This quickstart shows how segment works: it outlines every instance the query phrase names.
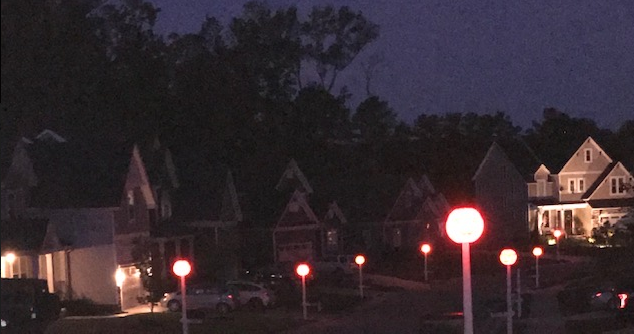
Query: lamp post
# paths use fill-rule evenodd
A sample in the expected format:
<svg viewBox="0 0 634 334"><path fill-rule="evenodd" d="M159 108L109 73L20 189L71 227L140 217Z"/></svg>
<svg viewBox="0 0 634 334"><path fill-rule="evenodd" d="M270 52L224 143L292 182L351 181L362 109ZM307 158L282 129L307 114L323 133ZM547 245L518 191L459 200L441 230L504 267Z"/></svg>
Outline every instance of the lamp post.
<svg viewBox="0 0 634 334"><path fill-rule="evenodd" d="M362 255L357 255L355 258L355 262L359 267L359 290L360 296L363 300L364 297L363 290L363 285L362 266L366 260L364 256Z"/></svg>
<svg viewBox="0 0 634 334"><path fill-rule="evenodd" d="M310 271L310 267L306 264L304 263L300 263L296 268L296 272L302 279L302 296L303 316L304 320L307 320L307 312L306 291L305 277L308 275Z"/></svg>
<svg viewBox="0 0 634 334"><path fill-rule="evenodd" d="M535 266L536 270L535 283L535 287L538 288L539 288L539 258L543 253L543 251L541 247L535 247L532 252L532 253L535 257Z"/></svg>
<svg viewBox="0 0 634 334"><path fill-rule="evenodd" d="M118 290L118 294L120 311L123 311L123 284L125 280L125 274L120 267L116 271L114 276L116 284Z"/></svg>
<svg viewBox="0 0 634 334"><path fill-rule="evenodd" d="M507 333L512 334L512 327L513 329L512 320L513 316L511 296L511 288L512 290L511 281L511 266L516 263L517 259L517 253L512 249L503 249L501 252L499 257L502 264L506 265L507 277L506 281L507 285L507 291L506 296L507 306L507 310L506 314L507 318Z"/></svg>
<svg viewBox="0 0 634 334"><path fill-rule="evenodd" d="M484 229L484 222L480 213L474 208L465 207L454 209L449 215L446 224L446 232L451 240L462 245L463 292L463 300L464 334L473 334L473 320L470 263L470 253L469 244L479 239Z"/></svg>
<svg viewBox="0 0 634 334"><path fill-rule="evenodd" d="M186 294L186 287L185 278L191 271L191 267L190 263L186 260L177 260L173 265L172 269L175 275L180 277L181 298L182 304L181 306L182 310L182 324L183 334L188 334L188 321L187 317Z"/></svg>
<svg viewBox="0 0 634 334"><path fill-rule="evenodd" d="M553 232L553 234L556 239L556 259L558 263L560 260L560 248L559 244L560 242L560 238L562 235L562 231L558 229Z"/></svg>
<svg viewBox="0 0 634 334"><path fill-rule="evenodd" d="M421 251L424 255L424 279L426 283L428 280L428 259L427 261L428 254L431 250L431 246L428 244L426 243L422 245L420 249Z"/></svg>

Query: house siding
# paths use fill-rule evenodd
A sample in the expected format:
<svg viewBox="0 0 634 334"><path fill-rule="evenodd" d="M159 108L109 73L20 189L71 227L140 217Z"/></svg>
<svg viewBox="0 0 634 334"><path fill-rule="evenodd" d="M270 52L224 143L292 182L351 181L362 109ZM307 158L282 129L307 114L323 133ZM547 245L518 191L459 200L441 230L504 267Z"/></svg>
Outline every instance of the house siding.
<svg viewBox="0 0 634 334"><path fill-rule="evenodd" d="M486 227L482 237L482 242L489 244L497 244L501 243L508 244L527 241L529 236L528 209L528 191L526 183L515 167L497 144L493 144L474 178L477 203L484 217Z"/></svg>
<svg viewBox="0 0 634 334"><path fill-rule="evenodd" d="M113 245L103 245L101 246L72 250L69 255L71 281L72 285L73 298L87 298L99 304L108 304L113 305L117 304L117 288L114 279L114 275L117 268L114 261L104 259L113 259L115 250Z"/></svg>

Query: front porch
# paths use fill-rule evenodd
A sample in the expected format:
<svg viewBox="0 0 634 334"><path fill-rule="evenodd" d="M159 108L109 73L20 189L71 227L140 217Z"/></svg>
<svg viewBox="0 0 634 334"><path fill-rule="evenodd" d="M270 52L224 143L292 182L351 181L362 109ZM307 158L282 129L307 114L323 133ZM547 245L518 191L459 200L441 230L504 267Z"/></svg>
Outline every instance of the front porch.
<svg viewBox="0 0 634 334"><path fill-rule="evenodd" d="M572 203L568 204L542 205L531 208L531 213L536 218L538 231L540 235L549 235L555 230L560 230L569 236L590 236L592 228L592 208L586 203Z"/></svg>

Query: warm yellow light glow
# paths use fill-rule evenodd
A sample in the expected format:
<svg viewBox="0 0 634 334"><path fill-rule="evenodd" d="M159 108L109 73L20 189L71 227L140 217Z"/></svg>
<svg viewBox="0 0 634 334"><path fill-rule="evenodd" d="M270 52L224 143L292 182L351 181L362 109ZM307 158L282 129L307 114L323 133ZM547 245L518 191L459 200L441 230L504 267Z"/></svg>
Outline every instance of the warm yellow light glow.
<svg viewBox="0 0 634 334"><path fill-rule="evenodd" d="M310 267L306 264L302 263L297 266L296 271L298 275L303 277L309 274L310 270Z"/></svg>
<svg viewBox="0 0 634 334"><path fill-rule="evenodd" d="M425 254L429 253L431 250L431 246L428 244L423 244L421 247L421 252Z"/></svg>
<svg viewBox="0 0 634 334"><path fill-rule="evenodd" d="M511 249L503 249L501 252L499 257L502 264L507 265L507 266L515 264L517 260L517 254L515 250Z"/></svg>
<svg viewBox="0 0 634 334"><path fill-rule="evenodd" d="M451 240L457 243L471 243L479 239L483 232L484 226L484 222L480 213L475 208L464 207L466 208L458 208L453 210L449 215L446 224L446 231Z"/></svg>
<svg viewBox="0 0 634 334"><path fill-rule="evenodd" d="M355 263L359 265L360 266L364 264L366 259L365 258L363 255L357 255L355 258Z"/></svg>
<svg viewBox="0 0 634 334"><path fill-rule="evenodd" d="M182 277L187 276L191 271L191 266L189 262L185 260L179 260L174 263L173 267L173 271L177 276Z"/></svg>
<svg viewBox="0 0 634 334"><path fill-rule="evenodd" d="M10 264L12 264L14 263L16 259L16 255L13 253L7 253L5 256L6 261Z"/></svg>
<svg viewBox="0 0 634 334"><path fill-rule="evenodd" d="M548 245L554 245L556 244L556 240L554 239L548 239Z"/></svg>
<svg viewBox="0 0 634 334"><path fill-rule="evenodd" d="M133 276L136 278L140 278L141 274L140 270L138 269L137 268Z"/></svg>
<svg viewBox="0 0 634 334"><path fill-rule="evenodd" d="M125 274L122 270L121 268L118 268L115 273L115 281L118 288L122 287L125 280Z"/></svg>
<svg viewBox="0 0 634 334"><path fill-rule="evenodd" d="M543 253L543 251L541 247L535 247L532 252L534 256L538 257L542 255Z"/></svg>

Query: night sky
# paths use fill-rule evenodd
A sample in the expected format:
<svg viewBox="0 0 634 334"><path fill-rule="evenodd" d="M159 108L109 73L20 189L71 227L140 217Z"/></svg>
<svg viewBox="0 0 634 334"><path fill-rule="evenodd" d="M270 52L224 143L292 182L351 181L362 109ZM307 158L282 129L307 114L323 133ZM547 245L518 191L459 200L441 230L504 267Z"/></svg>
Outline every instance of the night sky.
<svg viewBox="0 0 634 334"><path fill-rule="evenodd" d="M364 51L339 78L338 83L347 85L353 96L350 106L354 107L365 98L365 84L361 63L373 56L383 58L372 81L372 92L387 101L403 120L410 122L422 113L461 112L489 113L499 110L510 114L515 124L526 128L535 120L540 120L544 107L555 107L574 117L586 117L596 120L599 126L616 129L625 119L634 119L634 0L542 0L520 1L494 0L426 0L308 1L274 0L266 2L272 7L296 5L304 16L313 5L347 5L355 11L360 10L370 20L380 25L380 37ZM161 10L156 27L159 33L175 32L182 33L198 31L205 15L213 16L225 23L232 17L240 14L245 1L219 0L191 0L185 1L153 0Z"/></svg>

